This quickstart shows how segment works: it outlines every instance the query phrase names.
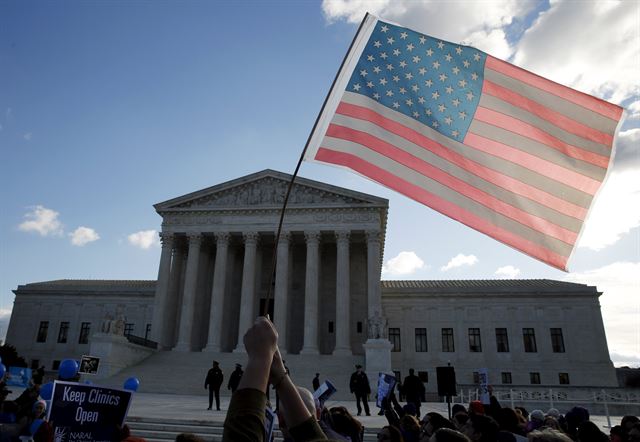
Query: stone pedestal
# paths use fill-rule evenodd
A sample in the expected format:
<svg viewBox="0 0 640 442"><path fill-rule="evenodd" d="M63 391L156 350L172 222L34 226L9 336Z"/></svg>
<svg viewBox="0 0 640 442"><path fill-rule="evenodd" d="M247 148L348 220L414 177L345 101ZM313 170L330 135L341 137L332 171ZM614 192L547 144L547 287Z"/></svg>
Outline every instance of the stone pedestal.
<svg viewBox="0 0 640 442"><path fill-rule="evenodd" d="M369 379L372 392L372 397L374 397L377 391L377 386L378 376L380 372L392 374L391 357L391 350L393 346L387 339L372 339L370 338L362 345L365 350L365 370Z"/></svg>
<svg viewBox="0 0 640 442"><path fill-rule="evenodd" d="M104 333L97 333L91 336L89 355L100 358L100 362L96 378L101 379L111 377L126 368L135 365L155 353L156 351L150 348L130 343L124 336L120 335Z"/></svg>

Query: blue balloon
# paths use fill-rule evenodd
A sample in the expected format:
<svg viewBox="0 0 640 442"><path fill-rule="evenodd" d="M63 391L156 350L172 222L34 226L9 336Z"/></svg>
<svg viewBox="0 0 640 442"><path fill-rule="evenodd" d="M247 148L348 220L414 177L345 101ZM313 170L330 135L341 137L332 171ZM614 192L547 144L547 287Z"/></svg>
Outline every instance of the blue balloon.
<svg viewBox="0 0 640 442"><path fill-rule="evenodd" d="M70 379L74 377L78 371L78 364L75 360L69 359L61 361L58 372L61 379Z"/></svg>
<svg viewBox="0 0 640 442"><path fill-rule="evenodd" d="M6 371L6 367L4 365L0 363L0 379L4 377Z"/></svg>
<svg viewBox="0 0 640 442"><path fill-rule="evenodd" d="M46 401L51 400L54 386L53 382L49 382L41 386L39 394L42 399Z"/></svg>
<svg viewBox="0 0 640 442"><path fill-rule="evenodd" d="M132 377L127 379L124 383L124 389L136 392L139 388L140 382L136 377Z"/></svg>

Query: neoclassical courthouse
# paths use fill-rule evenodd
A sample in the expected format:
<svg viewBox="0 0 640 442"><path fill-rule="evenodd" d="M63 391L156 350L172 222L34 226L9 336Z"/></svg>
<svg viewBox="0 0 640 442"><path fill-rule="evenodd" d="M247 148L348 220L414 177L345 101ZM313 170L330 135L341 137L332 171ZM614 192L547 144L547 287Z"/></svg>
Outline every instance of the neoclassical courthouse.
<svg viewBox="0 0 640 442"><path fill-rule="evenodd" d="M380 281L389 201L374 196L298 177L292 190L281 235L277 244L274 295L266 306L279 332L279 341L295 381L309 385L315 371L344 387L355 363L362 363L369 373L392 369L404 377L412 367L420 374L430 392L436 392L436 366L453 365L459 386L474 386L479 369L488 369L490 384L512 388L617 387L615 371L610 360L596 287L550 280ZM162 247L157 281L61 280L23 284L14 291L16 297L6 340L34 365L55 370L60 360L98 352L108 370L103 377L136 374L142 379L142 391L202 391L202 378L212 359L218 359L227 373L246 358L242 342L243 333L264 308L270 279L278 218L290 176L280 172L265 170L154 205L162 220ZM179 378L174 384L166 378Z"/></svg>

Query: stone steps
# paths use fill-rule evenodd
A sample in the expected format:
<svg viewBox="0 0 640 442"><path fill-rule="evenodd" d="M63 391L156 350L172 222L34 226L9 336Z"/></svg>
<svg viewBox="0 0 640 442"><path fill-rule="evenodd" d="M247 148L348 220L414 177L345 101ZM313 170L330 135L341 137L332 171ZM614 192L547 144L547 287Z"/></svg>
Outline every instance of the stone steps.
<svg viewBox="0 0 640 442"><path fill-rule="evenodd" d="M221 392L221 396L229 396L230 392L226 388L226 383L237 362L246 366L246 354L238 353L179 352L171 351L159 351L137 364L127 368L112 377L98 381L106 385L121 386L128 377L137 377L140 381L140 392L153 393L199 395L206 395L204 388L204 378L214 359L218 361L226 377ZM285 355L284 357L294 383L311 390L311 383L315 373L319 371L321 380L329 379L339 391L334 396L336 400L348 400L352 399L348 389L350 375L354 370L354 364L364 364L364 356L302 355Z"/></svg>

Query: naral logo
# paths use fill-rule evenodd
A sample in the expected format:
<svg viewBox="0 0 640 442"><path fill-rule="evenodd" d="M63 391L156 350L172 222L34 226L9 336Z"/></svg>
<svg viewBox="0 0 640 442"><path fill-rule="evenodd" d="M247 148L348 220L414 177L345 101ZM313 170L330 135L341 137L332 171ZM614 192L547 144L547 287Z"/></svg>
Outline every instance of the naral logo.
<svg viewBox="0 0 640 442"><path fill-rule="evenodd" d="M69 427L56 427L55 430L54 438L54 442L65 442L67 434L67 428Z"/></svg>

